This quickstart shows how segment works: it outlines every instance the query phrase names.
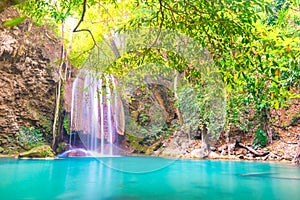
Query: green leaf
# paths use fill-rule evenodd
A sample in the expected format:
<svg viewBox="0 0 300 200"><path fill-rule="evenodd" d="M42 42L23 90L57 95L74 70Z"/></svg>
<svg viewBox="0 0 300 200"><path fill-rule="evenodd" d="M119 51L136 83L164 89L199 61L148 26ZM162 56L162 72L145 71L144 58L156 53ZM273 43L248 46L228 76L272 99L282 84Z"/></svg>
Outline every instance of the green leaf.
<svg viewBox="0 0 300 200"><path fill-rule="evenodd" d="M5 21L3 24L3 26L8 27L10 28L18 25L23 22L26 18L26 16L22 16L20 17L15 18Z"/></svg>

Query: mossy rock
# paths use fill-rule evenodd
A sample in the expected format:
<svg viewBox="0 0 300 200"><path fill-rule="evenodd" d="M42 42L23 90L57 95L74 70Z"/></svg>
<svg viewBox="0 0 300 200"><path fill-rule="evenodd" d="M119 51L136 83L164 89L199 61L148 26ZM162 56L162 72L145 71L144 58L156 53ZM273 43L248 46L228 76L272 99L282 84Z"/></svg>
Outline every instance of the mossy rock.
<svg viewBox="0 0 300 200"><path fill-rule="evenodd" d="M63 152L69 149L70 149L70 145L69 144L65 142L60 142L62 143L59 143L55 151L57 154L58 152L58 154Z"/></svg>
<svg viewBox="0 0 300 200"><path fill-rule="evenodd" d="M19 158L54 158L55 156L55 154L51 147L48 145L43 145L34 148L26 152L22 153L19 154Z"/></svg>

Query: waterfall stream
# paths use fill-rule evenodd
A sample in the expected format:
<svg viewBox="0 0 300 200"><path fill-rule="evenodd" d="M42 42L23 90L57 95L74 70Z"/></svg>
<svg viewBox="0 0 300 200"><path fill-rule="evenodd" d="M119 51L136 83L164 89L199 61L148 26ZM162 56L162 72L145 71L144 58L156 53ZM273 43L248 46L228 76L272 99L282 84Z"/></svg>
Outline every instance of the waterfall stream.
<svg viewBox="0 0 300 200"><path fill-rule="evenodd" d="M119 106L121 101L118 96L116 88L116 80L112 75L96 74L86 71L82 71L73 83L72 92L71 119L71 123L70 146L74 146L77 134L88 151L100 156L110 156L118 154L117 141L118 134L123 133L123 128L117 125L125 123L119 122L123 117L119 115L120 111L116 110L123 106Z"/></svg>

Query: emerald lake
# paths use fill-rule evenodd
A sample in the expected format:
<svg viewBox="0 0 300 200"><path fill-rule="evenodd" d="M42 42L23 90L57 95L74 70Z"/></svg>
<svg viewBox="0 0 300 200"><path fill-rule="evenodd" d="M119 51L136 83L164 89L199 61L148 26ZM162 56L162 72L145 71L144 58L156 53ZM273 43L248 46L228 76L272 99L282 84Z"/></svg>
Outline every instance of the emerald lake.
<svg viewBox="0 0 300 200"><path fill-rule="evenodd" d="M52 160L26 160L0 159L0 199L6 200L23 199L39 199L37 200L60 199L72 200L123 199L253 199L289 199L287 200L299 199L300 193L300 167L293 166L288 164L230 161L192 160L176 160L160 158L144 157L108 157L104 158L71 158Z"/></svg>

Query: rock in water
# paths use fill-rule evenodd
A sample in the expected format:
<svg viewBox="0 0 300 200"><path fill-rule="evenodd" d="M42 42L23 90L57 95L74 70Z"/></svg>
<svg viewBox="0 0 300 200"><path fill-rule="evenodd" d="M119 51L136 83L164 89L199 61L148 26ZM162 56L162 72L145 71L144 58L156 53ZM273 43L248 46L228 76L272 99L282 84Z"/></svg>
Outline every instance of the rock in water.
<svg viewBox="0 0 300 200"><path fill-rule="evenodd" d="M43 145L34 148L26 152L22 153L19 154L19 158L55 158L55 156L54 152L50 146L48 145Z"/></svg>

